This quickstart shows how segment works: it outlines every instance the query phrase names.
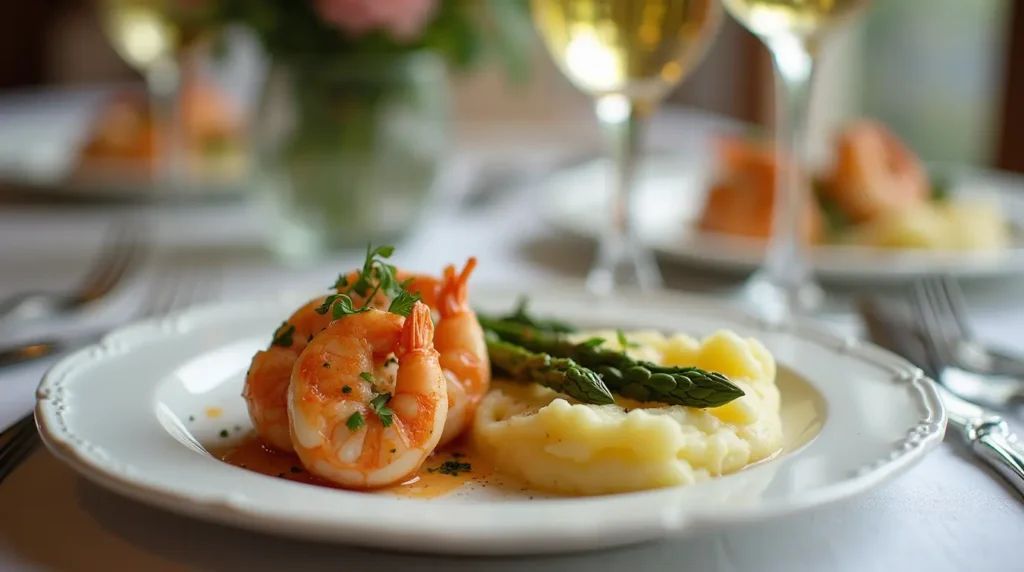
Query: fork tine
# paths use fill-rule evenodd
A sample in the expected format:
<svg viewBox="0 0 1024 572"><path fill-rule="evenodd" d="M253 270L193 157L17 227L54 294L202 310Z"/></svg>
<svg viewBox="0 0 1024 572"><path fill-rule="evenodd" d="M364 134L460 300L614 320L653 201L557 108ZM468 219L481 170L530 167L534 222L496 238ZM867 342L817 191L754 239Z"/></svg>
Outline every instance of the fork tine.
<svg viewBox="0 0 1024 572"><path fill-rule="evenodd" d="M928 278L923 281L925 297L930 308L930 313L934 328L932 334L938 344L940 338L947 358L953 354L951 349L961 337L958 325L954 319L940 281L935 278Z"/></svg>
<svg viewBox="0 0 1024 572"><path fill-rule="evenodd" d="M154 277L153 282L150 286L150 293L145 317L156 317L203 302L213 298L215 285L213 279L205 279L199 276L193 271L178 268L175 272L165 267L160 267Z"/></svg>
<svg viewBox="0 0 1024 572"><path fill-rule="evenodd" d="M937 374L942 368L944 362L948 362L947 355L944 345L937 342L936 335L941 326L937 320L926 279L915 283L914 291L912 296L914 315L922 342L924 346L924 356L927 361L927 365Z"/></svg>
<svg viewBox="0 0 1024 572"><path fill-rule="evenodd" d="M131 221L118 225L112 233L114 237L107 241L108 246L104 247L104 252L85 279L79 289L76 297L79 302L88 302L104 296L119 283L127 272L134 267L141 257L143 250L143 242L140 237L141 233L136 222Z"/></svg>
<svg viewBox="0 0 1024 572"><path fill-rule="evenodd" d="M964 295L959 283L953 278L949 276L943 276L938 281L938 286L953 321L956 325L958 331L958 335L963 339L971 339L972 335L971 328L967 316L966 303Z"/></svg>
<svg viewBox="0 0 1024 572"><path fill-rule="evenodd" d="M0 450L0 483L2 483L32 452L39 443L39 439L34 424L24 427Z"/></svg>

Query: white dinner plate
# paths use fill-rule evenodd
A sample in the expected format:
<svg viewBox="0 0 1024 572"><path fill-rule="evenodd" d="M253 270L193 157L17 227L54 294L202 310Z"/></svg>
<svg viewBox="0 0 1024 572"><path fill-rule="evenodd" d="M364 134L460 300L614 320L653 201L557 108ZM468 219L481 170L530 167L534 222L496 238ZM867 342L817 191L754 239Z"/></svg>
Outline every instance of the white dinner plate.
<svg viewBox="0 0 1024 572"><path fill-rule="evenodd" d="M571 320L584 327L652 328L703 335L725 328L762 340L779 364L785 450L776 457L730 475L688 486L609 496L558 498L515 488L465 486L448 495L426 500L330 489L257 474L216 460L206 450L223 442L221 430L245 432L250 426L240 393L250 358L267 343L267 336L308 297L291 295L263 302L239 301L194 309L175 316L128 326L63 360L46 375L38 391L37 420L44 443L57 456L87 478L118 493L181 514L279 535L405 551L472 554L552 553L605 548L686 535L704 529L781 517L860 494L900 474L941 442L947 420L932 383L906 361L868 344L842 338L807 325L771 326L705 299L670 295L621 295L615 304L600 304L576 287L554 287L531 295L531 309L538 314ZM518 292L477 291L473 304L488 311L503 312L513 306ZM202 414L213 406L219 413L213 420Z"/></svg>
<svg viewBox="0 0 1024 572"><path fill-rule="evenodd" d="M820 279L842 281L903 282L927 275L946 274L962 278L994 277L1024 273L1024 179L1005 173L965 168L941 169L952 173L951 191L959 197L984 196L996 199L1012 224L1012 245L1002 252L951 252L830 245L814 247L810 255L812 267ZM651 154L640 166L634 206L638 238L665 260L711 267L726 271L749 272L756 270L763 261L764 245L761 241L701 231L695 226L703 207L712 172L708 166L677 154ZM605 160L597 160L559 173L542 183L536 195L541 197L541 211L549 224L562 231L590 239L597 239L605 222L611 191L611 165Z"/></svg>

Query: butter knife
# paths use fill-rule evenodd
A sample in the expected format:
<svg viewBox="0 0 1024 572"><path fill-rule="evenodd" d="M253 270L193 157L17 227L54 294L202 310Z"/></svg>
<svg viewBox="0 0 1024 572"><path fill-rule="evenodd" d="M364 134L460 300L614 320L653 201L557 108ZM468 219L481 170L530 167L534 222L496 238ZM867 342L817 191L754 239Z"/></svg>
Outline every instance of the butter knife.
<svg viewBox="0 0 1024 572"><path fill-rule="evenodd" d="M890 314L879 300L869 298L858 300L858 311L865 325L869 339L874 343L907 359L936 381L935 386L946 409L950 427L954 428L961 440L973 454L983 461L1024 497L1024 449L1003 418L995 412L966 401L944 386L944 371L941 365L929 355L915 332L905 324L889 318ZM972 375L959 371L957 375Z"/></svg>

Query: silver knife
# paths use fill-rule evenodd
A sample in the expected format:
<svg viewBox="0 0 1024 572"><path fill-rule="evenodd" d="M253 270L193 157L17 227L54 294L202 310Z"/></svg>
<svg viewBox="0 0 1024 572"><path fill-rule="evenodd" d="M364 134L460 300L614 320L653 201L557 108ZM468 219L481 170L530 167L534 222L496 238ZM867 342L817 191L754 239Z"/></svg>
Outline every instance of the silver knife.
<svg viewBox="0 0 1024 572"><path fill-rule="evenodd" d="M945 387L943 383L944 373L928 356L916 333L905 324L892 318L893 313L880 300L869 298L858 300L858 312L862 318L870 340L878 345L903 357L924 371L926 375L937 381L935 385L946 409L950 427L954 428L965 445L979 458L995 471L1024 497L1024 449L1003 418L995 412L966 401ZM973 375L966 372L957 372L961 375Z"/></svg>

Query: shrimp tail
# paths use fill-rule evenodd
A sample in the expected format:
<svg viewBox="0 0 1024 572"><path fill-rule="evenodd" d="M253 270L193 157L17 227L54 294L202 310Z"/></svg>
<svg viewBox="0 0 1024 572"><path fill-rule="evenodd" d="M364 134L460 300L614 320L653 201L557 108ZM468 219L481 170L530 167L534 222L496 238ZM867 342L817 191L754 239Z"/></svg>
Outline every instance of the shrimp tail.
<svg viewBox="0 0 1024 572"><path fill-rule="evenodd" d="M434 348L433 347L434 328L429 307L421 302L416 302L410 314L404 323L399 345L402 355Z"/></svg>
<svg viewBox="0 0 1024 572"><path fill-rule="evenodd" d="M470 257L461 273L457 274L453 265L446 266L444 273L444 281L438 302L439 310L443 318L467 311L469 307L468 282L471 275L477 264L477 258Z"/></svg>

